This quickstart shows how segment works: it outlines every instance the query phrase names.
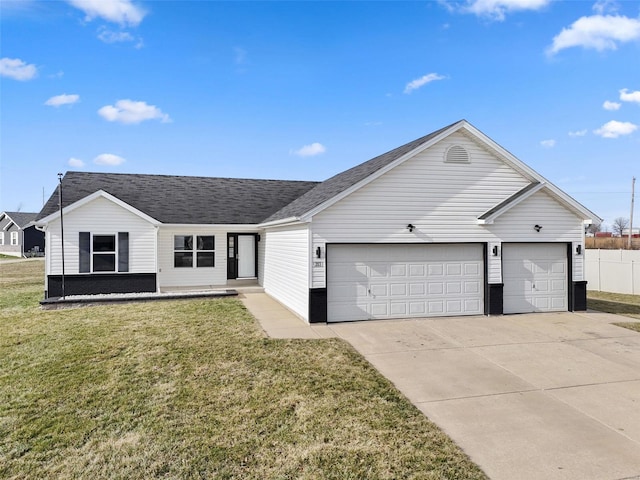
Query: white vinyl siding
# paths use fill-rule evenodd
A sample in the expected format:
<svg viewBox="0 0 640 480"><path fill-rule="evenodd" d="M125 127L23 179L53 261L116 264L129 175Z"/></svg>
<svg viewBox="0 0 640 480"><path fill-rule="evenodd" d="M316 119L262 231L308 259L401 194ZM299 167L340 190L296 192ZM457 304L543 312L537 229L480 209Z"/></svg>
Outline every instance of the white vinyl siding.
<svg viewBox="0 0 640 480"><path fill-rule="evenodd" d="M161 226L158 235L158 281L160 289L168 287L201 287L226 285L227 280L227 271L226 246L228 230L218 227L194 226L169 227ZM214 267L205 267L199 268L194 266L187 268L174 267L174 239L176 235L194 236L194 241L197 236L215 236L215 246ZM196 261L194 252L193 266Z"/></svg>
<svg viewBox="0 0 640 480"><path fill-rule="evenodd" d="M450 243L487 242L488 283L502 283L501 255L492 256L492 247L503 242L532 241L563 241L580 243L583 239L583 227L582 220L544 192L538 192L496 219L494 224L478 225L477 218L530 183L528 179L461 133L456 133L391 170L313 217L312 232L312 251L329 243ZM447 163L443 161L446 150L453 144L462 146L470 153L470 164ZM325 287L325 266L313 266L312 286L318 288ZM582 280L582 259L574 258L574 280ZM537 223L545 225L539 235L532 228ZM409 233L408 223L416 227Z"/></svg>
<svg viewBox="0 0 640 480"><path fill-rule="evenodd" d="M129 273L156 273L156 228L144 219L120 206L102 197L98 197L85 205L64 215L65 269L65 274L79 274L79 232L89 232L93 235L116 235L120 232L129 232ZM62 274L60 218L50 223L47 230L48 253L48 275L58 275Z"/></svg>
<svg viewBox="0 0 640 480"><path fill-rule="evenodd" d="M563 207L545 192L538 192L498 218L494 224L487 226L487 230L505 242L564 242L572 244L572 262L573 268L572 277L573 281L580 281L584 279L584 254L576 254L576 248L579 244L584 253L584 223L571 212ZM536 232L533 227L537 224L542 226L541 232Z"/></svg>
<svg viewBox="0 0 640 480"><path fill-rule="evenodd" d="M350 240L367 242L373 237L378 242L410 241L423 242L475 242L483 227L477 225L477 217L524 187L531 182L518 173L462 135L457 133L401 164L314 217L314 233L322 235L327 242L335 242L344 237L347 231ZM468 164L444 163L443 154L452 143L462 145L470 152L472 161ZM411 235L406 226L410 223L417 226Z"/></svg>
<svg viewBox="0 0 640 480"><path fill-rule="evenodd" d="M264 251L262 255L264 259L264 272L262 278L262 284L266 292L305 320L308 320L308 304L309 264L311 260L309 249L309 234L307 225L296 225L294 226L267 229L264 234L262 240Z"/></svg>

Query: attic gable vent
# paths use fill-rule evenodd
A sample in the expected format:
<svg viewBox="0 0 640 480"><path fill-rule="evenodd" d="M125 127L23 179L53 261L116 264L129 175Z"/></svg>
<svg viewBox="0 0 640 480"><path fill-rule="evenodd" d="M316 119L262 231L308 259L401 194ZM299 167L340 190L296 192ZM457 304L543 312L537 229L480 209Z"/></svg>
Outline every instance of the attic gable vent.
<svg viewBox="0 0 640 480"><path fill-rule="evenodd" d="M446 151L445 158L445 162L450 163L470 163L470 157L468 151L463 147L459 145L453 145Z"/></svg>

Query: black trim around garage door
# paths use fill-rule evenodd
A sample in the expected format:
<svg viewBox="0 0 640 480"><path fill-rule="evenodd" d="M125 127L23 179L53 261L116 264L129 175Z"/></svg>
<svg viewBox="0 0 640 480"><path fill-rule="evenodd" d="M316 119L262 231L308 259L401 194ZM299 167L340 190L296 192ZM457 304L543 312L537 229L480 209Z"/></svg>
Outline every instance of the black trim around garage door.
<svg viewBox="0 0 640 480"><path fill-rule="evenodd" d="M309 288L309 323L327 323L327 288Z"/></svg>

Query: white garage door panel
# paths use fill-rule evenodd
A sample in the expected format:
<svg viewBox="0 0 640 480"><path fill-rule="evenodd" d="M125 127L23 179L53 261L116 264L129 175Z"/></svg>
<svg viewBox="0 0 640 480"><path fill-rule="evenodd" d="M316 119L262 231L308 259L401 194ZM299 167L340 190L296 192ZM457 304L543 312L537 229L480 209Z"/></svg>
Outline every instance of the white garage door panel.
<svg viewBox="0 0 640 480"><path fill-rule="evenodd" d="M504 244L503 249L503 277L504 287L503 291L504 313L522 313L542 311L566 311L568 307L568 297L567 286L568 278L567 249L566 244Z"/></svg>
<svg viewBox="0 0 640 480"><path fill-rule="evenodd" d="M484 310L483 297L483 251L480 245L330 245L327 257L328 304L328 321L341 321L390 318L482 314Z"/></svg>

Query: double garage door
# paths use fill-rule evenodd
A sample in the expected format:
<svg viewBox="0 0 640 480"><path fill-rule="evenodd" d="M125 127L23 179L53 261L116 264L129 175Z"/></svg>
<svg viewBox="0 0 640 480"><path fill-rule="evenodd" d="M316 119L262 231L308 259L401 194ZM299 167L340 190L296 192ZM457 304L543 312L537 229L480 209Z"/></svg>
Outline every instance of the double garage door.
<svg viewBox="0 0 640 480"><path fill-rule="evenodd" d="M484 265L483 244L411 244L399 245L345 244L329 245L327 253L327 317L329 322L398 318L470 315L484 314ZM563 244L503 244L502 252L503 292L503 313L521 313L539 311L566 311L568 304L568 277L567 246Z"/></svg>
<svg viewBox="0 0 640 480"><path fill-rule="evenodd" d="M411 317L469 315L484 314L484 287L483 247L479 244L405 245L379 245L361 244L357 245L330 245L327 254L327 316L329 321L343 321Z"/></svg>

